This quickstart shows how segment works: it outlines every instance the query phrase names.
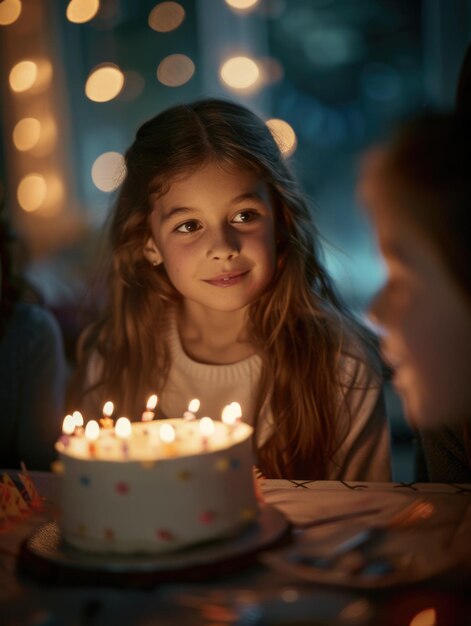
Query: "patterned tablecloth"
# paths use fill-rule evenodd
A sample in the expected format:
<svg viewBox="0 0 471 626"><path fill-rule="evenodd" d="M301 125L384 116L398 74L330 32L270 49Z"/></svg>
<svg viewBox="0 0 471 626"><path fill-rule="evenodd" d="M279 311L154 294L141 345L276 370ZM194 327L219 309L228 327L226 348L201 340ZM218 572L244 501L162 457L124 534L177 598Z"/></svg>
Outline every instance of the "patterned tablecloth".
<svg viewBox="0 0 471 626"><path fill-rule="evenodd" d="M293 543L262 556L257 564L217 580L179 584L165 584L151 591L114 589L109 587L89 586L63 588L19 576L15 567L21 542L43 523L50 520L57 510L59 483L56 475L37 472L33 476L37 488L46 501L45 509L6 529L0 535L0 625L7 626L20 624L39 626L114 624L149 624L151 619L153 624L229 625L288 624L298 618L323 619L327 623L376 625L410 624L412 619L422 611L435 610L442 620L419 622L430 624L471 624L471 601L469 595L471 572L471 485L382 483L268 480L261 484L266 503L282 511L293 525ZM419 572L423 581L405 588L395 586L370 592L367 585L349 585L327 575L326 580L309 579L286 566L283 555L298 545L328 545L344 533L373 525L384 524L417 500L425 500L433 505L433 515L408 533L400 535L400 540L423 552L434 562L433 573ZM339 610L344 617L352 616L346 621L339 621ZM446 559L445 567L440 567L441 558Z"/></svg>

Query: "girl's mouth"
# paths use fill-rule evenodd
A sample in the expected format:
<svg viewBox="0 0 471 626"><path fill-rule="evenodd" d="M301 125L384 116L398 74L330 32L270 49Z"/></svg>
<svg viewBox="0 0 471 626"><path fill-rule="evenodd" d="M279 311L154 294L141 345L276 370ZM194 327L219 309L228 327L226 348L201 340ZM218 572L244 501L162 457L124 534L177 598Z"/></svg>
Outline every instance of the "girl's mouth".
<svg viewBox="0 0 471 626"><path fill-rule="evenodd" d="M244 277L248 274L248 270L243 272L229 273L220 275L210 279L206 279L205 282L213 286L220 287L228 287L233 286L237 284L242 281Z"/></svg>

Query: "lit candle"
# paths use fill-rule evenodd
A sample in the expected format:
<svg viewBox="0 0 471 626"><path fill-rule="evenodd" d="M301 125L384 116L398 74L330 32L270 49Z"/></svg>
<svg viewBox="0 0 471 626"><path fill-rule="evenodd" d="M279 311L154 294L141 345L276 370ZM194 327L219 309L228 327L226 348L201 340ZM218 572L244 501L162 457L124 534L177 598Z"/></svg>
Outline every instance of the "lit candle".
<svg viewBox="0 0 471 626"><path fill-rule="evenodd" d="M159 436L161 441L163 445L164 450L168 456L175 454L175 449L174 445L175 437L175 429L169 424L163 424L160 428L159 432Z"/></svg>
<svg viewBox="0 0 471 626"><path fill-rule="evenodd" d="M202 417L199 423L199 428L202 435L202 447L205 451L209 446L209 439L214 432L215 428L214 422L211 418L207 417Z"/></svg>
<svg viewBox="0 0 471 626"><path fill-rule="evenodd" d="M237 423L239 422L242 416L242 414L241 405L237 402L232 402L230 406L234 407L233 408L234 413L236 422Z"/></svg>
<svg viewBox="0 0 471 626"><path fill-rule="evenodd" d="M84 420L82 414L78 411L73 411L72 415L74 419L76 428L75 429L75 435L78 436L82 436L84 433Z"/></svg>
<svg viewBox="0 0 471 626"><path fill-rule="evenodd" d="M107 401L103 407L103 416L100 420L101 426L106 429L109 429L113 427L113 421L111 418L114 408L113 402Z"/></svg>
<svg viewBox="0 0 471 626"><path fill-rule="evenodd" d="M60 439L64 446L69 446L70 437L74 432L76 427L75 418L71 415L66 415L63 421L62 431L62 435Z"/></svg>
<svg viewBox="0 0 471 626"><path fill-rule="evenodd" d="M118 438L122 440L121 449L125 458L129 456L129 439L132 433L132 428L131 423L129 419L125 417L121 417L116 421L115 428L115 433Z"/></svg>
<svg viewBox="0 0 471 626"><path fill-rule="evenodd" d="M98 423L94 420L90 420L87 424L85 428L85 437L88 441L88 447L91 458L96 455L96 445L95 443L98 438L100 434L100 428Z"/></svg>
<svg viewBox="0 0 471 626"><path fill-rule="evenodd" d="M233 405L231 404L224 407L221 415L221 419L228 429L231 437L233 433L236 425L237 416Z"/></svg>
<svg viewBox="0 0 471 626"><path fill-rule="evenodd" d="M186 420L190 421L195 419L196 417L195 413L199 410L200 406L200 403L199 399L195 398L190 401L190 402L188 406L188 410L184 412L183 417Z"/></svg>
<svg viewBox="0 0 471 626"><path fill-rule="evenodd" d="M141 420L145 422L147 421L151 421L154 419L155 415L154 411L156 407L158 399L157 395L153 394L148 398L146 406L146 410L142 413Z"/></svg>

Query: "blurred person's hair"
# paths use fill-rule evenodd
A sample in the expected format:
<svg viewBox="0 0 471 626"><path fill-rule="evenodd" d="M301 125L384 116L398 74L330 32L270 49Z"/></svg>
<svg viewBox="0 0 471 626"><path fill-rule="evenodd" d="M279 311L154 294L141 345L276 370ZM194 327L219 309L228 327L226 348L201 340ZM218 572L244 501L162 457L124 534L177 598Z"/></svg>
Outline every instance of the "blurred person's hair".
<svg viewBox="0 0 471 626"><path fill-rule="evenodd" d="M422 233L435 248L452 278L471 300L471 230L469 224L471 201L471 116L435 113L420 117L403 124L386 147L381 169L381 183L389 198L395 201L395 210L416 223Z"/></svg>

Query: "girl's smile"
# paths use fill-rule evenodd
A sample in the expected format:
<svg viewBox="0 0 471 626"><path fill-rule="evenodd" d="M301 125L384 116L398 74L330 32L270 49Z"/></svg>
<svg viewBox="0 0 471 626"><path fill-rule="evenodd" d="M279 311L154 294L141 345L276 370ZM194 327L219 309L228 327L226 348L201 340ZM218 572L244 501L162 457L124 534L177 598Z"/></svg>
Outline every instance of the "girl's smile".
<svg viewBox="0 0 471 626"><path fill-rule="evenodd" d="M235 272L223 274L205 280L207 283L216 287L229 287L240 283L243 279L248 273L248 271L242 271L240 272Z"/></svg>

